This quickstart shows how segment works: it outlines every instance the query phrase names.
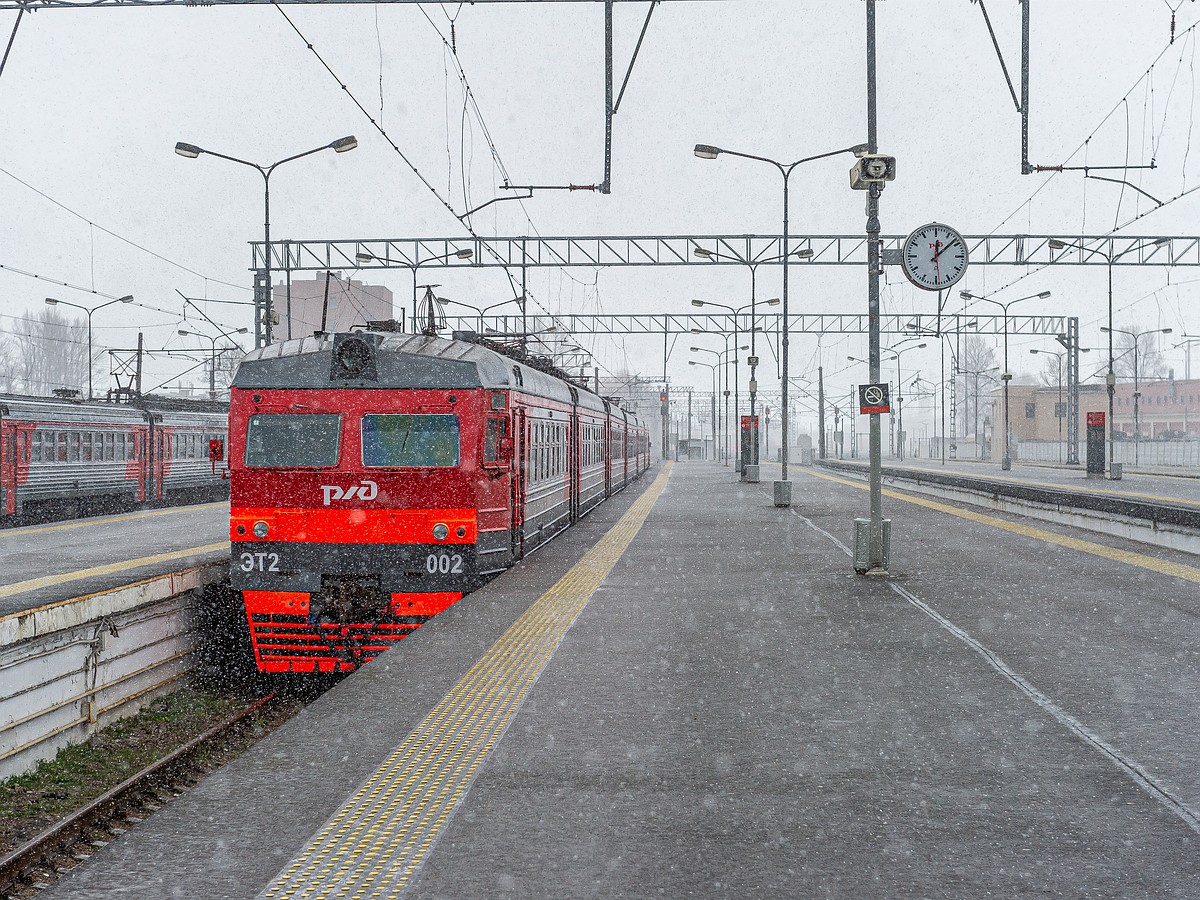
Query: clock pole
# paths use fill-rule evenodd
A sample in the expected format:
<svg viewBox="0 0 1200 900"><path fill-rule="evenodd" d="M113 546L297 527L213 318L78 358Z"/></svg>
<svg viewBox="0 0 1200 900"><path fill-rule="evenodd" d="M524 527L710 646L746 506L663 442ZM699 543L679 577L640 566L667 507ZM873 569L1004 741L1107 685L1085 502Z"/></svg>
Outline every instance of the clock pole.
<svg viewBox="0 0 1200 900"><path fill-rule="evenodd" d="M867 266L868 272L869 376L871 384L878 384L880 379L879 273L881 269L880 248L879 196L883 186L879 181L868 184L866 208L867 217L866 228L868 252ZM869 437L869 492L870 514L867 567L867 574L886 574L882 520L881 425L879 415L871 415ZM876 75L875 0L866 0L867 154L877 154Z"/></svg>

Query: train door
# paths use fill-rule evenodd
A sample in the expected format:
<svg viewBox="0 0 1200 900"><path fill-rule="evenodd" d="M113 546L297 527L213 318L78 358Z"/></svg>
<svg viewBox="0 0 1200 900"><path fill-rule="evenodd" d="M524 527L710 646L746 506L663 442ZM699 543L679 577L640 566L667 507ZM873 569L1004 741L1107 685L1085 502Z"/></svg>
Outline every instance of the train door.
<svg viewBox="0 0 1200 900"><path fill-rule="evenodd" d="M514 449L512 462L511 495L512 520L511 537L511 552L514 560L522 558L524 554L524 527L529 439L527 415L524 409L514 410L513 425Z"/></svg>
<svg viewBox="0 0 1200 900"><path fill-rule="evenodd" d="M4 427L4 422L2 414L4 410L0 408L0 510L6 515L13 515L16 511L15 505L16 469L16 446L14 429Z"/></svg>
<svg viewBox="0 0 1200 900"><path fill-rule="evenodd" d="M567 426L567 457L569 501L569 521L574 524L580 517L580 498L582 489L581 472L581 433L577 391L573 386L570 390L573 403Z"/></svg>
<svg viewBox="0 0 1200 900"><path fill-rule="evenodd" d="M612 476L613 466L611 412L609 403L605 400L605 419L602 426L602 442L604 461L604 493L606 499L612 496Z"/></svg>

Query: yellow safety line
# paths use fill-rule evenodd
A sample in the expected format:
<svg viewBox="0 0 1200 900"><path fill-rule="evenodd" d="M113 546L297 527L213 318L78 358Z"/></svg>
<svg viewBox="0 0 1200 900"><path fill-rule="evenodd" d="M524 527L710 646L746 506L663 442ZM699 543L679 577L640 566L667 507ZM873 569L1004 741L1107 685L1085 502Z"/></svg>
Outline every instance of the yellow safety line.
<svg viewBox="0 0 1200 900"><path fill-rule="evenodd" d="M1119 499L1141 499L1180 504L1188 506L1200 506L1200 501L1177 497L1164 496L1134 492L1125 492L1102 489L1094 486L1079 486L1050 482L983 475L955 470L944 470L913 466L902 466L901 471L917 473L961 475L992 483L1039 487L1082 493L1094 494ZM1179 477L1170 475L1161 477Z"/></svg>
<svg viewBox="0 0 1200 900"><path fill-rule="evenodd" d="M480 767L502 735L574 620L633 540L665 486L672 466L669 461L651 486L590 551L524 613L448 693L263 892L259 898L388 898L398 896L410 883Z"/></svg>
<svg viewBox="0 0 1200 900"><path fill-rule="evenodd" d="M228 506L227 500L222 502L166 508L107 517L76 520L58 525L34 527L20 527L0 531L0 538L7 537L55 532L136 519L166 515L188 510L207 509Z"/></svg>
<svg viewBox="0 0 1200 900"><path fill-rule="evenodd" d="M1031 538L1100 557L1195 582L1200 584L1200 569L1193 567L1058 534L1034 527L1012 522L969 510L956 508L945 504L893 490L884 489L882 493L889 497ZM865 490L870 487L864 483L816 472L806 472L810 476Z"/></svg>
<svg viewBox="0 0 1200 900"><path fill-rule="evenodd" d="M144 566L222 550L228 550L229 545L228 541L175 551L99 566L14 583L0 586L0 598L14 595L90 577L108 575Z"/></svg>

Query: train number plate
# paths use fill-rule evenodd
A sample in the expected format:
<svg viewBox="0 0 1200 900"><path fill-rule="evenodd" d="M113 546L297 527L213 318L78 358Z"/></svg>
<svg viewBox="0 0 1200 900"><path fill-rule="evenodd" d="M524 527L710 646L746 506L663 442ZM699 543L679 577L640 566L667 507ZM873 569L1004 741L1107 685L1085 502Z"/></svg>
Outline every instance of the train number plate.
<svg viewBox="0 0 1200 900"><path fill-rule="evenodd" d="M425 565L426 572L430 574L463 574L464 559L462 554L442 552L440 553L431 553L426 556Z"/></svg>
<svg viewBox="0 0 1200 900"><path fill-rule="evenodd" d="M238 556L238 567L242 573L263 572L277 573L281 571L279 566L280 560L279 554L274 552L256 552L242 551Z"/></svg>

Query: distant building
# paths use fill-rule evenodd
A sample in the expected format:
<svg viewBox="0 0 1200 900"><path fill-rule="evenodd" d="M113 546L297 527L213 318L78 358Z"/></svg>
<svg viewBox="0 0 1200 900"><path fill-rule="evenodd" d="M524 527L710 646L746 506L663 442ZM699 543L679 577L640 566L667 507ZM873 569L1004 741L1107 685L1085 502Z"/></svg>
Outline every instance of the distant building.
<svg viewBox="0 0 1200 900"><path fill-rule="evenodd" d="M326 293L326 277L322 274L310 280L293 280L273 285L273 309L278 315L278 323L274 328L275 337L284 339L305 337L322 330L329 332L348 331L351 326L393 318L393 294L388 288L351 279L344 279L335 273L328 281L328 307L325 311Z"/></svg>
<svg viewBox="0 0 1200 900"><path fill-rule="evenodd" d="M1172 372L1166 380L1141 382L1137 416L1140 433L1143 439L1159 439L1180 438L1184 435L1200 437L1200 380L1175 380ZM1132 436L1135 430L1134 424L1135 412L1133 383L1117 383L1115 395L1115 419L1117 430Z"/></svg>
<svg viewBox="0 0 1200 900"><path fill-rule="evenodd" d="M1165 380L1141 383L1138 416L1141 436L1144 440L1181 438L1186 434L1195 439L1200 437L1200 380L1176 381L1172 376ZM1067 441L1066 405L1068 401L1065 388L1060 392L1057 386L1011 384L1009 390L1010 429L1015 452L1016 444L1027 441ZM1108 394L1105 384L1088 383L1079 387L1079 441L1085 440L1087 412L1108 412ZM1132 437L1134 433L1134 388L1132 383L1121 382L1116 385L1114 397L1115 431ZM999 461L1003 456L1004 394L1002 387L992 391L990 418L995 427L991 445L991 458Z"/></svg>

